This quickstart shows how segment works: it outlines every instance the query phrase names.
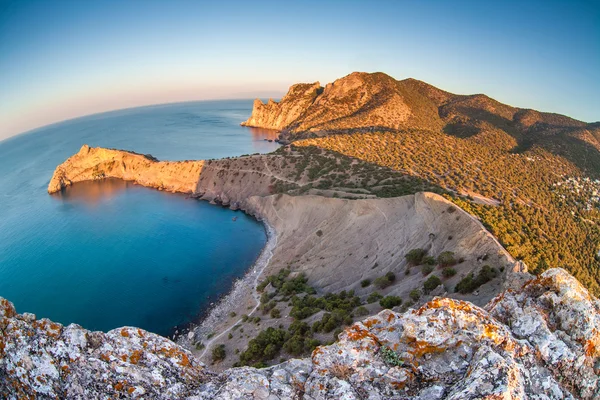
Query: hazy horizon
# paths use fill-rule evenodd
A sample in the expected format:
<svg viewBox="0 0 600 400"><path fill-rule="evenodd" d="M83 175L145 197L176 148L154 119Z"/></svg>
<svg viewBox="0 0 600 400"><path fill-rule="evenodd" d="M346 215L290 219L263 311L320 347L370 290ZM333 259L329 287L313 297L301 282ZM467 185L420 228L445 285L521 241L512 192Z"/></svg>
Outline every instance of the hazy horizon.
<svg viewBox="0 0 600 400"><path fill-rule="evenodd" d="M3 0L0 7L0 140L54 123L96 113L147 105L202 100L282 96L293 83L319 81L324 84L355 71L384 72L399 80L411 77L451 92L462 94L483 93L513 106L563 114L588 122L600 121L600 9L594 1L554 2L507 2L500 4L465 1L449 4L441 2L383 1L307 2L282 4L273 1L212 3L187 1L159 2L78 1Z"/></svg>

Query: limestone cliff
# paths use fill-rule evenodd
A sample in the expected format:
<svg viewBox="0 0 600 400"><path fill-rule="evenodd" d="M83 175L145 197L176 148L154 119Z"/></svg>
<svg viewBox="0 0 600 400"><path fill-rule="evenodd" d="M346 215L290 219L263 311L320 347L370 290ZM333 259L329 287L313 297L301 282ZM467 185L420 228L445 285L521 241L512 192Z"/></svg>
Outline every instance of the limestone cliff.
<svg viewBox="0 0 600 400"><path fill-rule="evenodd" d="M282 130L301 117L322 91L322 88L318 81L312 84L298 84L291 86L287 94L277 103L270 98L266 105L259 99L255 100L251 117L241 125L245 126L256 127L279 130Z"/></svg>
<svg viewBox="0 0 600 400"><path fill-rule="evenodd" d="M203 161L160 162L152 157L127 151L102 148L94 148L84 145L79 152L71 157L62 164L56 168L48 187L48 193L55 193L76 182L107 178L118 178L129 181L133 181L141 185L169 191L191 193L195 190L197 181L203 166Z"/></svg>
<svg viewBox="0 0 600 400"><path fill-rule="evenodd" d="M73 324L66 327L45 319L37 320L33 314L17 314L12 304L0 298L0 397L8 399L26 398L62 398L85 399L110 398L269 399L523 399L597 399L600 395L600 303L563 269L551 269L536 279L528 281L519 291L505 290L483 309L464 301L436 298L419 308L401 314L386 310L346 329L334 345L317 347L310 358L290 361L266 369L232 368L217 375L212 373L190 353L169 340L136 328L120 328L107 333L91 332Z"/></svg>

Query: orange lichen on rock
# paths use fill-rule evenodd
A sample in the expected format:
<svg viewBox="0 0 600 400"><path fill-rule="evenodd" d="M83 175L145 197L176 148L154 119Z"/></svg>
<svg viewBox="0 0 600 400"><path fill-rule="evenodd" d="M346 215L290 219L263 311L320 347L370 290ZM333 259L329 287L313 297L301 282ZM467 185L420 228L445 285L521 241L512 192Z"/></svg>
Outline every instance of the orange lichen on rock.
<svg viewBox="0 0 600 400"><path fill-rule="evenodd" d="M126 337L130 337L129 332L125 329L121 329L121 336Z"/></svg>
<svg viewBox="0 0 600 400"><path fill-rule="evenodd" d="M442 353L446 351L447 347L433 345L426 341L416 340L410 344L412 348L407 351L416 358L420 358L426 354L430 354Z"/></svg>

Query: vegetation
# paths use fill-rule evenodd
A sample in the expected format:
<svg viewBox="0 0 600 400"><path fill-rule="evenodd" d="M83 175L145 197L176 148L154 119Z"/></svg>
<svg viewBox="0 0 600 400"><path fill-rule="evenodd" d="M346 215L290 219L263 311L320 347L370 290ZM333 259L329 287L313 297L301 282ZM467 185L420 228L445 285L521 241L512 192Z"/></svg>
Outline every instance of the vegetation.
<svg viewBox="0 0 600 400"><path fill-rule="evenodd" d="M395 274L394 273L390 271L383 276L376 279L375 279L373 283L381 289L384 289L388 287L393 284L396 278Z"/></svg>
<svg viewBox="0 0 600 400"><path fill-rule="evenodd" d="M371 280L369 279L365 279L361 281L361 287L367 287L371 284Z"/></svg>
<svg viewBox="0 0 600 400"><path fill-rule="evenodd" d="M435 275L431 275L424 283L424 292L427 293L431 292L431 291L437 287L442 283L440 279L440 278Z"/></svg>
<svg viewBox="0 0 600 400"><path fill-rule="evenodd" d="M376 291L372 293L367 297L367 303L371 304L372 303L378 302L383 296L377 292Z"/></svg>
<svg viewBox="0 0 600 400"><path fill-rule="evenodd" d="M400 297L396 296L390 296L392 295L382 298L379 302L380 306L384 308L385 309L390 309L394 307L398 306L402 304L402 300Z"/></svg>
<svg viewBox="0 0 600 400"><path fill-rule="evenodd" d="M404 365L404 362L398 353L390 348L386 346L382 346L379 351L379 353L386 364L393 367L400 367Z"/></svg>
<svg viewBox="0 0 600 400"><path fill-rule="evenodd" d="M440 266L440 267L444 268L445 267L449 267L455 265L457 262L454 253L450 251L446 251L441 253L438 257L437 261Z"/></svg>
<svg viewBox="0 0 600 400"><path fill-rule="evenodd" d="M421 265L423 262L424 257L427 255L427 251L423 249L419 248L415 249L413 249L408 252L405 256L406 259L409 264L413 266Z"/></svg>
<svg viewBox="0 0 600 400"><path fill-rule="evenodd" d="M416 302L417 301L420 299L421 295L420 291L417 289L413 289L409 294L409 296L412 300Z"/></svg>
<svg viewBox="0 0 600 400"><path fill-rule="evenodd" d="M482 285L488 282L498 275L498 271L494 268L493 268L488 265L484 265L476 276L471 272L457 284L455 288L455 292L463 293L464 294L472 292L478 288Z"/></svg>
<svg viewBox="0 0 600 400"><path fill-rule="evenodd" d="M227 357L226 356L225 346L222 344L219 345L214 347L212 351L212 361L214 362L218 362L223 360Z"/></svg>
<svg viewBox="0 0 600 400"><path fill-rule="evenodd" d="M426 276L430 274L434 269L434 267L430 265L427 264L427 265L422 266L421 269L423 276Z"/></svg>
<svg viewBox="0 0 600 400"><path fill-rule="evenodd" d="M453 276L456 275L456 271L455 269L450 267L445 267L447 268L443 268L442 273L443 277L448 278Z"/></svg>
<svg viewBox="0 0 600 400"><path fill-rule="evenodd" d="M600 177L600 153L587 142L570 136L543 136L542 130L530 132L523 136L504 126L490 125L503 120L500 116L495 120L478 119L481 126L474 126L471 133L457 125L449 126L446 132L435 130L406 130L400 133L389 132L333 135L322 138L295 142L296 148L303 146L316 146L370 163L375 167L364 167L363 171L370 171L373 180L378 180L381 190L369 190L381 198L400 192L404 194L416 193L418 185L400 186L400 178L387 177L387 172L376 167L387 167L411 177L417 177L443 189L437 189L438 194L447 189L445 196L463 209L480 219L514 257L522 260L538 273L549 267L564 267L595 294L600 296L600 259L595 258L600 240L600 209L582 188L587 177L592 182ZM451 192L481 195L486 201L479 201L474 197L455 195ZM565 184L569 179L578 183L578 187L572 188ZM453 213L459 219L461 214Z"/></svg>

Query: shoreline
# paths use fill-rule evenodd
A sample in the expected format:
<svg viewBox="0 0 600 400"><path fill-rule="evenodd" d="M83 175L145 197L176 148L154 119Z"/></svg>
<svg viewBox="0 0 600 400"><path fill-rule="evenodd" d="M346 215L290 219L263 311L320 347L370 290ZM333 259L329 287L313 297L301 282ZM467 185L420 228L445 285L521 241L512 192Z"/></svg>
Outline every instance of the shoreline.
<svg viewBox="0 0 600 400"><path fill-rule="evenodd" d="M230 312L236 309L248 294L251 294L255 303L254 307L246 314L251 315L257 310L260 305L260 298L256 291L259 280L270 261L277 243L277 235L274 229L264 219L260 219L267 235L267 241L256 261L252 264L243 277L236 279L230 291L215 301L214 305L205 311L205 317L197 324L191 325L187 333L180 333L179 337L174 340L178 343L193 352L202 351L198 357L203 358L214 342L216 340L226 334L236 325L242 322L241 316L227 328L223 330L217 335L211 337L207 342L201 341L213 332L216 325L226 322L229 317ZM200 350L195 349L195 343L202 343L205 347Z"/></svg>

